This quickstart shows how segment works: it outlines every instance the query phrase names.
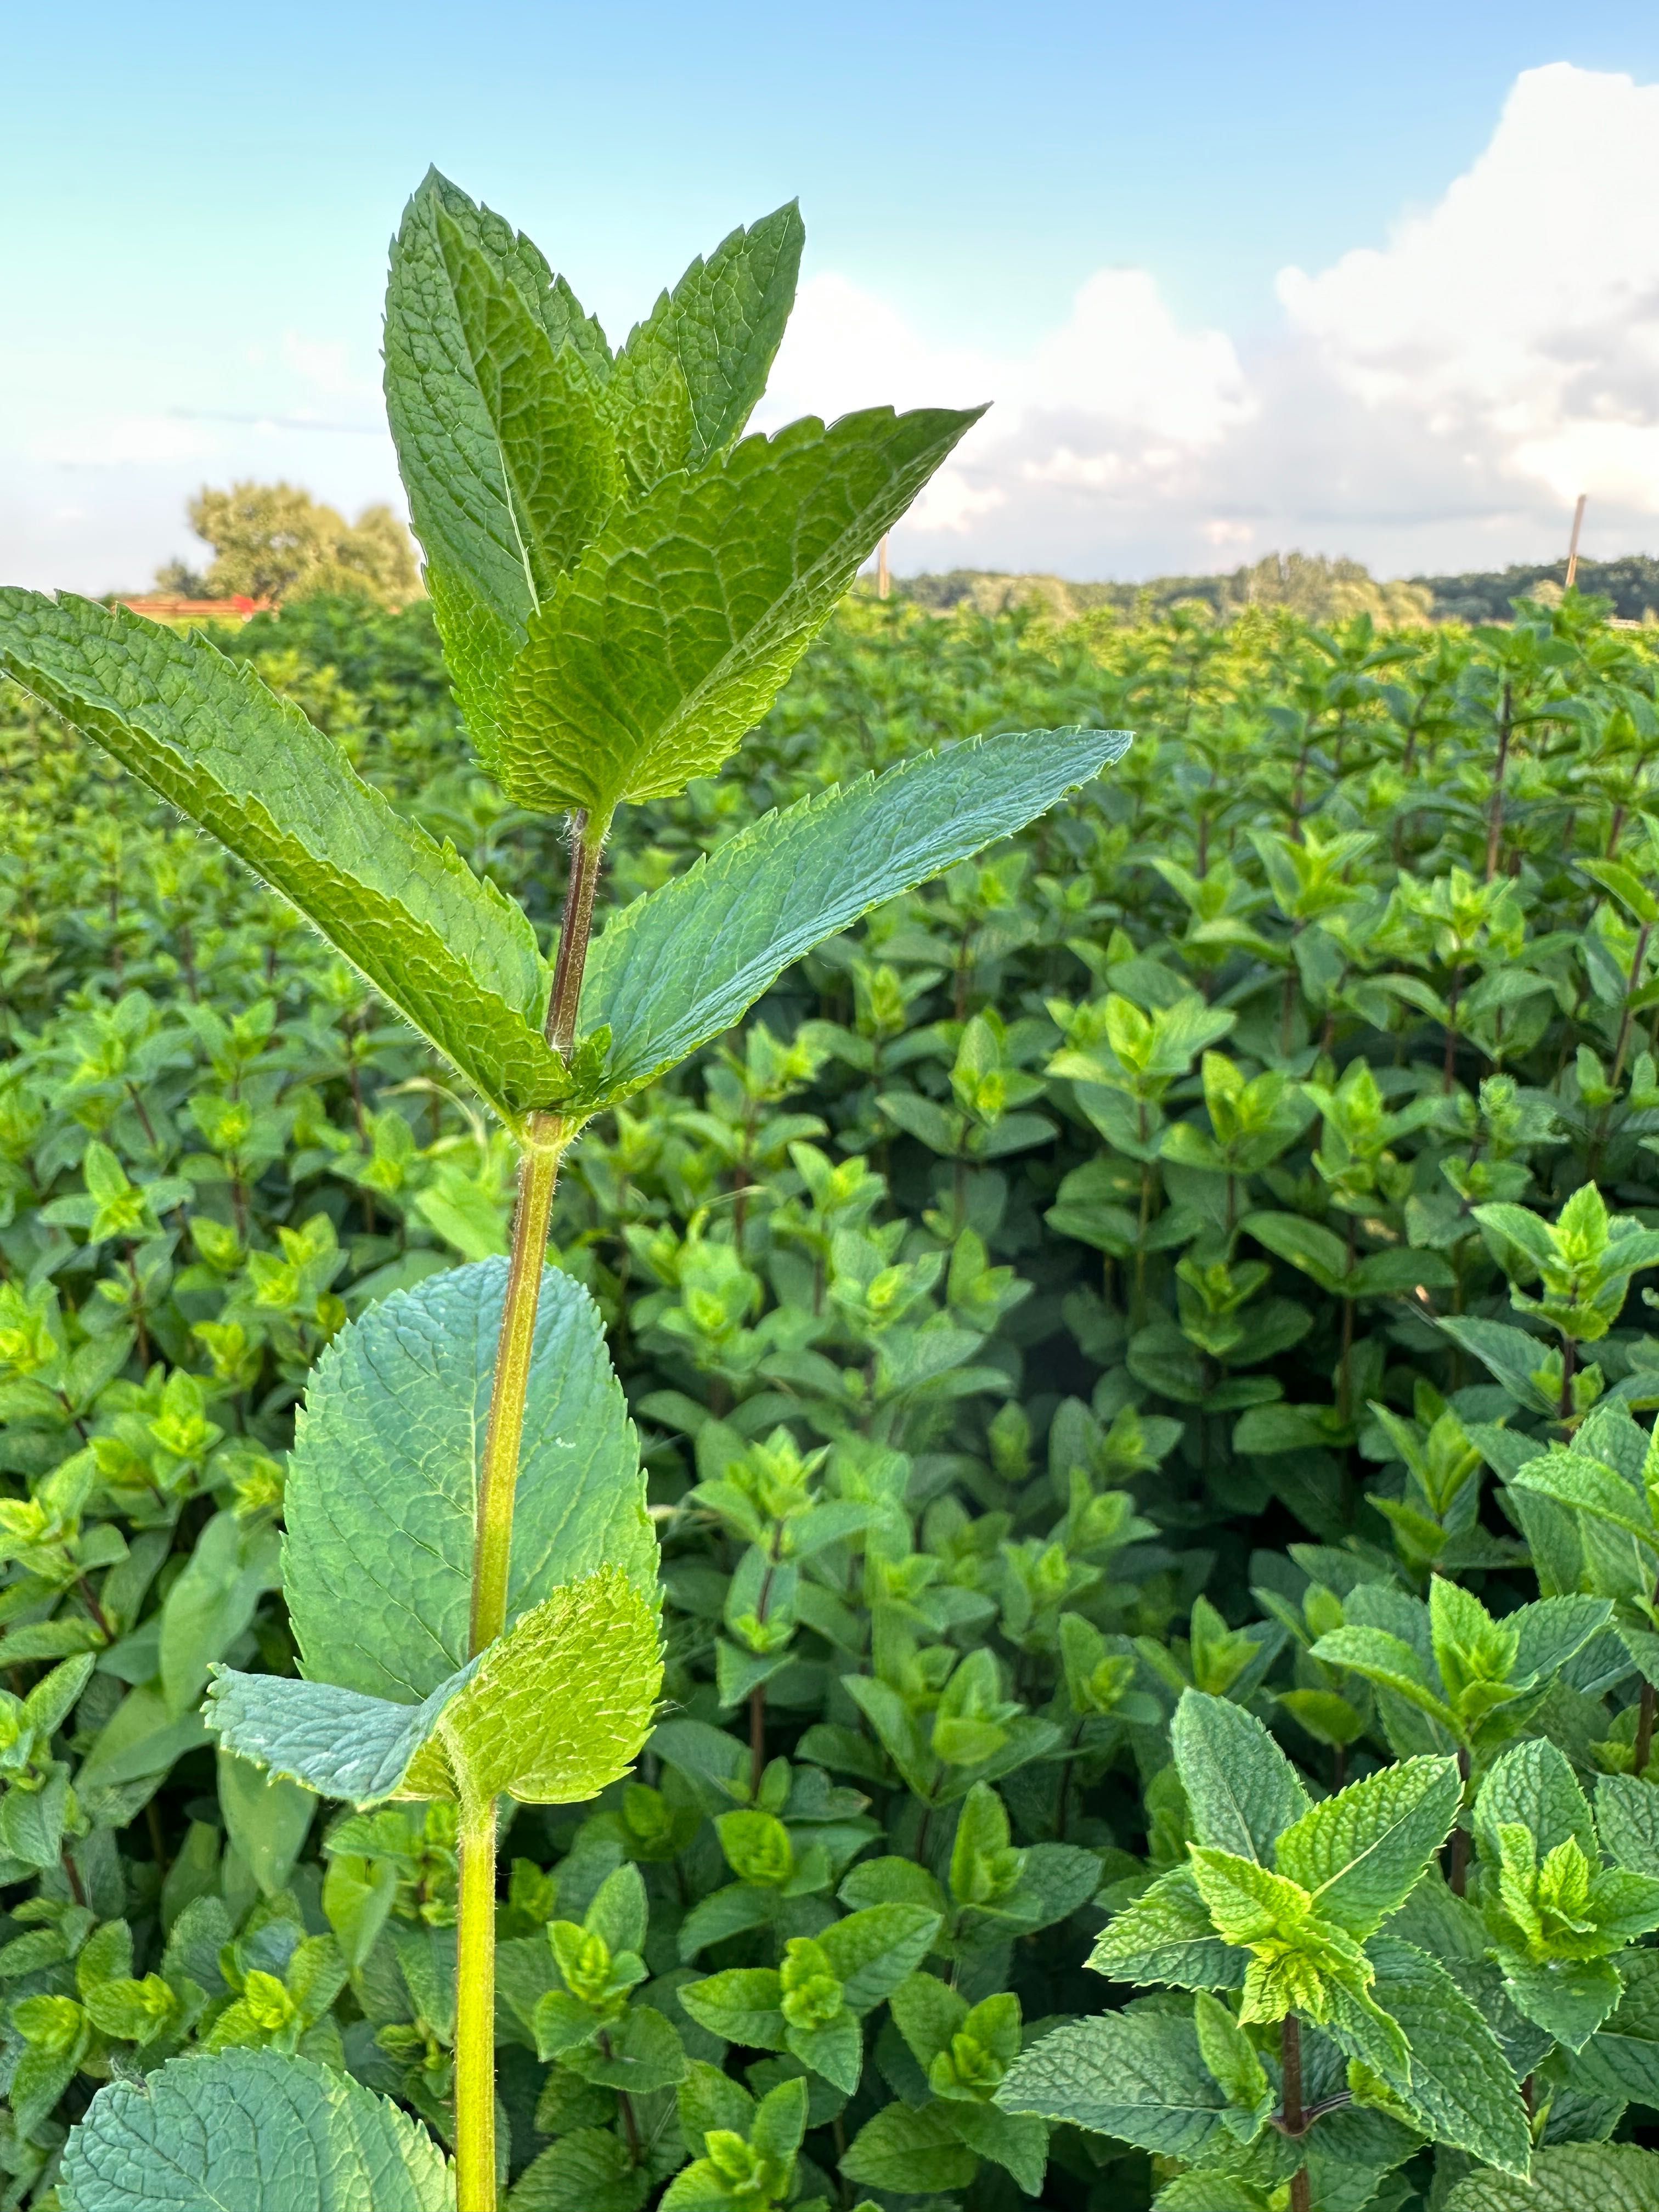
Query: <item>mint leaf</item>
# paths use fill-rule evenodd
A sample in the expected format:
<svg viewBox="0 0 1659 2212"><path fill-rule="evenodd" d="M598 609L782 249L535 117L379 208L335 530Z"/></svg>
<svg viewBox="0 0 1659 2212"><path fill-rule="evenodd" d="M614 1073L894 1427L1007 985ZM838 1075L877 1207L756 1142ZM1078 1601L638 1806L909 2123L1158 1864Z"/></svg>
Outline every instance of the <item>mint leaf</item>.
<svg viewBox="0 0 1659 2212"><path fill-rule="evenodd" d="M1659 1875L1659 1795L1651 1785L1633 1776L1604 1775L1596 1782L1595 1821L1603 1848L1620 1866L1646 1875Z"/></svg>
<svg viewBox="0 0 1659 2212"><path fill-rule="evenodd" d="M1550 1447L1517 1468L1509 1478L1509 1486L1538 1492L1559 1504L1585 1512L1635 1537L1651 1551L1659 1551L1659 1538L1643 1486L1583 1451Z"/></svg>
<svg viewBox="0 0 1659 2212"><path fill-rule="evenodd" d="M1542 2149L1534 2159L1530 2180L1488 2171L1473 2173L1457 2184L1443 2199L1443 2212L1584 2212L1588 2206L1598 2212L1659 2212L1659 2155L1628 2144L1578 2143Z"/></svg>
<svg viewBox="0 0 1659 2212"><path fill-rule="evenodd" d="M1033 2116L1006 2113L993 2104L957 2101L950 2106L950 2116L957 2135L967 2147L1009 2172L1024 2195L1036 2198L1041 2193L1048 2160L1048 2132L1047 2123Z"/></svg>
<svg viewBox="0 0 1659 2212"><path fill-rule="evenodd" d="M1659 1951L1644 1949L1626 1953L1620 1968L1626 1987L1618 2006L1572 2060L1570 2078L1573 2085L1596 2094L1650 2106L1659 2100Z"/></svg>
<svg viewBox="0 0 1659 2212"><path fill-rule="evenodd" d="M624 2141L609 2129L586 2125L562 2136L532 2161L517 2181L508 2200L512 2212L639 2212L651 2190L648 2173L634 2165Z"/></svg>
<svg viewBox="0 0 1659 2212"><path fill-rule="evenodd" d="M1279 1838L1275 1869L1310 1893L1318 1911L1354 1936L1367 1936L1407 1898L1454 1824L1462 1791L1455 1759L1425 1757L1382 1770L1315 1806Z"/></svg>
<svg viewBox="0 0 1659 2212"><path fill-rule="evenodd" d="M1504 1619L1504 1627L1516 1631L1517 1644L1514 1680L1522 1685L1552 1678L1613 1619L1613 1606L1608 1601L1585 1594L1542 1599L1519 1607Z"/></svg>
<svg viewBox="0 0 1659 2212"><path fill-rule="evenodd" d="M951 2111L940 2103L914 2110L899 2100L884 2106L860 2129L840 2161L840 2170L848 2179L871 2188L901 2195L927 2194L966 2188L978 2168L976 2154L959 2141Z"/></svg>
<svg viewBox="0 0 1659 2212"><path fill-rule="evenodd" d="M867 910L1034 819L1066 791L1122 757L1129 740L1125 732L1057 731L1001 735L951 748L762 818L661 888L633 902L611 921L590 952L583 1006L589 1029L611 1028L614 1040L600 1088L583 1106L614 1103L732 1025L789 963Z"/></svg>
<svg viewBox="0 0 1659 2212"><path fill-rule="evenodd" d="M63 2174L78 2212L143 2212L143 2208L233 2208L238 2212L453 2212L453 2185L446 2159L430 2137L394 2105L341 2072L274 2051L239 2049L216 2056L174 2059L144 2078L113 2082L99 2092L65 2147Z"/></svg>
<svg viewBox="0 0 1659 2212"><path fill-rule="evenodd" d="M1194 1999L1193 2017L1201 2058L1234 2108L1231 2125L1243 2141L1252 2140L1273 2106L1271 2087L1259 2056L1240 2021L1228 2008L1208 1992L1200 1992Z"/></svg>
<svg viewBox="0 0 1659 2212"><path fill-rule="evenodd" d="M727 2042L754 2049L782 2050L786 2036L781 1977L775 1969L731 1969L684 1985L678 1992L680 2004L692 2020Z"/></svg>
<svg viewBox="0 0 1659 2212"><path fill-rule="evenodd" d="M437 1739L412 1765L409 1782L416 1795L437 1796L445 1779L479 1801L506 1793L525 1802L572 1803L594 1796L628 1771L650 1730L663 1675L657 1613L624 1573L608 1566L555 1591L488 1648L438 1724Z"/></svg>
<svg viewBox="0 0 1659 2212"><path fill-rule="evenodd" d="M656 1614L623 1575L605 1569L556 1592L417 1705L394 1704L326 1683L216 1670L205 1716L227 1749L325 1796L344 1798L361 1807L391 1797L481 1799L506 1792L526 1802L573 1802L593 1796L628 1771L648 1733L661 1678Z"/></svg>
<svg viewBox="0 0 1659 2212"><path fill-rule="evenodd" d="M1456 1722L1442 1698L1430 1686L1420 1655L1409 1644L1387 1630L1363 1625L1345 1625L1323 1634L1313 1646L1310 1656L1329 1667L1348 1669L1399 1696L1455 1735Z"/></svg>
<svg viewBox="0 0 1659 2212"><path fill-rule="evenodd" d="M450 225L457 266L473 255L482 261L497 293L511 292L544 334L554 359L567 347L592 386L602 387L611 375L611 358L602 334L534 246L433 170L409 201L392 254L386 317L386 397L414 526L432 567L451 580L451 590L496 619L514 651L540 599L514 508L498 422L479 380L476 316L471 334L458 295L442 226Z"/></svg>
<svg viewBox="0 0 1659 2212"><path fill-rule="evenodd" d="M821 1929L817 1937L842 1988L844 2003L854 2014L866 2012L891 1995L925 1958L940 1924L940 1915L913 1905L887 1902L857 1911Z"/></svg>
<svg viewBox="0 0 1659 2212"><path fill-rule="evenodd" d="M471 1667L449 1678L419 1705L396 1704L325 1682L270 1675L252 1675L222 1668L215 1670L204 1712L208 1725L233 1754L326 1797L344 1800L361 1808L400 1794L421 1794L405 1788L410 1764L434 1733L441 1716L471 1676Z"/></svg>
<svg viewBox="0 0 1659 2212"><path fill-rule="evenodd" d="M1505 1824L1520 1824L1532 1835L1538 1861L1571 1838L1577 1842L1593 1868L1600 1865L1600 1851L1589 1808L1565 1754L1547 1740L1538 1739L1516 1745L1496 1760L1481 1784L1475 1804L1475 1831L1484 1861L1495 1870L1500 1863L1498 1828Z"/></svg>
<svg viewBox="0 0 1659 2212"><path fill-rule="evenodd" d="M170 633L121 609L0 587L0 671L101 746L155 792L219 839L301 912L510 1121L569 1087L564 1068L539 1031L548 975L527 917L447 846L441 848L354 773L334 742L259 680L200 638Z"/></svg>
<svg viewBox="0 0 1659 2212"><path fill-rule="evenodd" d="M1367 1948L1376 1975L1372 1991L1376 2002L1401 2027L1410 2051L1410 2078L1403 2099L1434 2139L1468 2151L1488 2164L1522 2176L1528 2171L1531 2141L1528 2114L1512 2070L1486 2024L1437 1961L1410 1944L1381 1935Z"/></svg>
<svg viewBox="0 0 1659 2212"><path fill-rule="evenodd" d="M384 1300L337 1336L319 1362L297 1425L286 1492L285 1589L304 1672L312 1679L403 1705L416 1704L467 1664L477 1470L484 1438L507 1265L492 1259L437 1275ZM606 1563L621 1567L643 1592L655 1587L656 1553L633 1431L605 1347L600 1319L586 1293L567 1275L544 1272L532 1362L514 1532L507 1619L514 1620L565 1584Z"/></svg>
<svg viewBox="0 0 1659 2212"><path fill-rule="evenodd" d="M1189 1865L1172 1869L1115 1917L1097 1939L1087 1963L1095 1971L1136 1985L1166 1982L1187 1989L1242 1988L1248 1962L1245 1954L1219 1938Z"/></svg>
<svg viewBox="0 0 1659 2212"><path fill-rule="evenodd" d="M1292 1765L1263 1725L1236 1704L1190 1689L1182 1692L1171 1727L1171 1747L1191 1811L1194 1832L1200 1842L1263 1864L1271 1864L1273 1844L1282 1832L1307 1812L1310 1800Z"/></svg>
<svg viewBox="0 0 1659 2212"><path fill-rule="evenodd" d="M1120 2013L1068 2023L1043 2036L1013 2061L994 2100L1005 2111L1024 2113L1112 2136L1157 2154L1190 2161L1233 2139L1224 2124L1227 2097L1203 2063L1193 2021L1170 2014Z"/></svg>
<svg viewBox="0 0 1659 2212"><path fill-rule="evenodd" d="M734 230L708 260L695 259L671 293L663 294L648 319L635 329L616 362L609 410L630 477L643 489L672 469L699 465L739 435L763 389L793 306L805 233L797 205L792 202L745 229ZM657 426L678 411L656 397L665 388L682 397L684 429L678 443L664 438Z"/></svg>
<svg viewBox="0 0 1659 2212"><path fill-rule="evenodd" d="M1504 1988L1518 2008L1575 2053L1580 2051L1620 2002L1625 1992L1621 1973L1607 1957L1585 1960L1553 1959L1536 1964L1505 1960Z"/></svg>
<svg viewBox="0 0 1659 2212"><path fill-rule="evenodd" d="M763 714L879 538L902 514L977 415L932 409L900 416L883 408L847 416L829 428L808 417L769 439L750 438L696 472L668 475L636 507L617 513L530 623L530 641L505 679L498 702L500 778L512 799L544 811L579 806L604 819L619 802L675 794L694 776L714 772Z"/></svg>

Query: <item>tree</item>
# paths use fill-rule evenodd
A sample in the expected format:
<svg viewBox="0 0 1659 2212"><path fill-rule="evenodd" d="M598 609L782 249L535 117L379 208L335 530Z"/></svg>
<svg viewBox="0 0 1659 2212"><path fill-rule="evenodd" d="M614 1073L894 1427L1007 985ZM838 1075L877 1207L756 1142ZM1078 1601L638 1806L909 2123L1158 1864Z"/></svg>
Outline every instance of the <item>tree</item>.
<svg viewBox="0 0 1659 2212"><path fill-rule="evenodd" d="M368 599L395 609L422 594L412 544L404 527L384 503L365 507L354 525L298 487L240 483L225 490L204 487L187 509L191 528L212 547L216 557L204 576L176 562L158 573L157 582L165 588L276 602L333 592Z"/></svg>

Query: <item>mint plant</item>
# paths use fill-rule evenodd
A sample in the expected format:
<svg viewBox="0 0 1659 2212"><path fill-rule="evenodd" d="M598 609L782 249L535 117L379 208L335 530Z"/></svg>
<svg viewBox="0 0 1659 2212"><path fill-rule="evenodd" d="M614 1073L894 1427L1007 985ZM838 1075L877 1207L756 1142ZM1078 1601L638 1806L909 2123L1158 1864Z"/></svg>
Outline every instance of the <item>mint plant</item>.
<svg viewBox="0 0 1659 2212"><path fill-rule="evenodd" d="M0 592L0 669L256 870L439 1052L499 1117L522 1154L510 1252L392 1296L337 1334L310 1384L285 1488L283 1583L301 1671L292 1676L215 1668L206 1718L228 1756L362 1811L402 1797L456 1805L458 1957L453 1995L455 2200L460 2212L492 2212L499 2186L495 2069L498 1806L580 1802L625 1773L650 1729L660 1686L655 1553L634 1437L591 1303L544 1262L560 1164L581 1130L728 1028L787 964L868 909L1023 824L1121 752L1125 738L1096 730L1038 731L954 748L760 820L592 933L603 852L619 806L669 796L719 769L766 708L872 550L975 418L971 412L878 410L744 439L792 303L802 230L793 207L732 236L682 279L617 352L529 241L434 173L414 197L394 246L386 312L386 400L452 682L480 762L519 807L569 817L568 874L554 963L513 902L356 775L335 740L211 645L84 602ZM438 2205L449 2187L436 2148L395 2111L297 2051L315 2016L308 1990L253 1969L219 2023L227 2041L268 2039L104 2090L74 2136L63 2170L81 2212L168 2200L177 2179L219 2202ZM788 2050L848 2089L858 2074L859 2019L919 1963L939 1916L885 1905L790 1942L781 1974L735 1998L750 2042ZM643 1903L621 1875L548 1935L560 1982L533 2014L544 2055L598 2049L598 2081L669 2086L678 2069L649 2010L629 2015ZM64 1224L150 1248L188 1186L162 1176L139 1185L98 1145ZM679 2187L769 2191L793 2149L765 2102L745 2164L719 2129ZM281 1135L252 1098L200 1101L195 1120L236 1192ZM84 2055L70 1999L40 1998L15 2023L48 2072ZM296 1234L289 1261L298 1304L339 1325L303 1272L331 1249ZM753 1656L767 1653L765 1574L731 1623ZM196 1407L163 1407L175 1458L212 1448ZM70 1496L20 1535L35 1550L70 1530ZM377 1126L363 1188L396 1187ZM1002 1711L977 1678L962 1709Z"/></svg>
<svg viewBox="0 0 1659 2212"><path fill-rule="evenodd" d="M1238 2203L1262 2206L1286 2182L1297 2212L1318 2205L1329 2185L1364 2198L1425 2139L1461 2148L1498 2171L1526 2177L1532 2141L1520 2084L1492 2029L1431 1952L1389 1928L1425 1880L1457 1815L1462 1788L1454 1759L1410 1758L1317 1803L1261 1725L1227 1701L1188 1690L1176 1711L1171 1741L1192 1829L1188 1856L1119 1913L1096 1946L1090 1965L1115 1980L1191 1990L1191 2002L1138 2001L1121 2012L1072 2023L1040 2039L1008 2069L994 2094L1001 2107L1117 2136L1235 2186ZM1169 2202L1197 2205L1202 2196L1178 2186Z"/></svg>

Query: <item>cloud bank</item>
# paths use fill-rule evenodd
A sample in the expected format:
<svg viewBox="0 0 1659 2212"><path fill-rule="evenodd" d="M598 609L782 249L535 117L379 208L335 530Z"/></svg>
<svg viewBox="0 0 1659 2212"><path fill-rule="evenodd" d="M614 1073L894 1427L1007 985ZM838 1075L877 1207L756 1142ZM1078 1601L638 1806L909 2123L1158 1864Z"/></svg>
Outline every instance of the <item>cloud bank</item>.
<svg viewBox="0 0 1659 2212"><path fill-rule="evenodd" d="M1354 249L1322 270L1283 270L1251 339L1181 324L1149 271L1103 268L1080 286L1066 321L1024 352L999 356L931 345L896 306L831 271L808 282L781 355L761 424L872 404L996 403L895 537L895 566L1035 568L1091 578L1224 568L1279 548L1352 555L1385 576L1552 557L1562 550L1575 495L1591 495L1585 550L1600 556L1659 544L1659 86L1559 63L1518 77L1489 145L1432 206L1401 219L1385 245ZM188 549L182 504L202 481L285 475L346 510L398 493L372 368L335 341L291 335L226 365L227 408L187 417L134 399L103 413L89 386L60 390L62 364L14 362L0 397L0 577L95 590L143 582L161 559Z"/></svg>
<svg viewBox="0 0 1659 2212"><path fill-rule="evenodd" d="M1282 270L1267 333L1247 349L1222 331L1182 329L1146 271L1102 270L1080 288L1067 321L1022 358L929 352L891 307L831 275L808 284L778 365L769 415L833 411L890 397L902 404L993 398L993 410L895 539L897 565L1040 568L1084 577L1211 569L1288 547L1358 556L1385 575L1550 557L1563 549L1572 501L1590 495L1589 551L1627 552L1659 540L1659 88L1559 64L1518 78L1489 146L1432 208L1401 221L1385 246L1352 251L1323 271Z"/></svg>

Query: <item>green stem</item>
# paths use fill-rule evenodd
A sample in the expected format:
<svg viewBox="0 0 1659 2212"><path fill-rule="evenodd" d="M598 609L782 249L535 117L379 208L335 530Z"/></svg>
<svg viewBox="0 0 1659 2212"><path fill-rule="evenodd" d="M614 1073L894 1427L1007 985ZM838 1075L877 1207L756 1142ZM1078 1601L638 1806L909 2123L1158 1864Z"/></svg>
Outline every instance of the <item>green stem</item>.
<svg viewBox="0 0 1659 2212"><path fill-rule="evenodd" d="M498 1340L491 1402L478 1489L469 1648L475 1655L495 1639L505 1626L516 1481L541 1282L559 1164L570 1134L555 1115L538 1115L522 1158L507 1280Z"/></svg>
<svg viewBox="0 0 1659 2212"><path fill-rule="evenodd" d="M540 1291L560 1162L576 1129L556 1114L538 1113L524 1133L517 1205L477 1496L469 1648L475 1656L501 1634L507 1621L514 1504ZM455 2081L457 2212L495 2212L494 2019L496 1822L495 1800L463 1803L459 1842ZM572 822L572 854L546 1031L550 1042L567 1060L573 1048L606 820L595 824L580 813Z"/></svg>
<svg viewBox="0 0 1659 2212"><path fill-rule="evenodd" d="M494 2060L495 1868L495 1802L491 1799L464 1805L459 1834L457 1986L455 2027L455 2084L457 2212L495 2212L497 2203Z"/></svg>

